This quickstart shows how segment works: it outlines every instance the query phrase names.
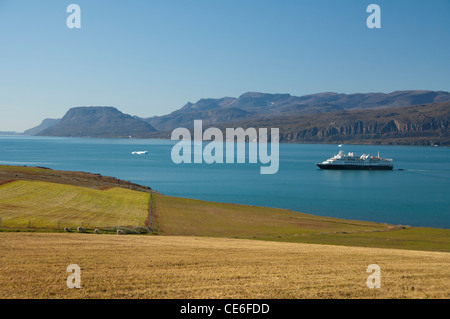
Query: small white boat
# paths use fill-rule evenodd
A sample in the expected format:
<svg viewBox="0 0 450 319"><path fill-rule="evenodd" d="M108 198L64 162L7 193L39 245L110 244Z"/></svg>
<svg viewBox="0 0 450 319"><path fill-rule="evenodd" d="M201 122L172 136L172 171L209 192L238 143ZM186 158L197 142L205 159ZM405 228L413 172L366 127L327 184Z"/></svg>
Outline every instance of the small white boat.
<svg viewBox="0 0 450 319"><path fill-rule="evenodd" d="M343 147L343 144L339 144L338 147L341 147L339 148Z"/></svg>
<svg viewBox="0 0 450 319"><path fill-rule="evenodd" d="M148 151L135 151L131 153L134 155L147 155L148 153Z"/></svg>

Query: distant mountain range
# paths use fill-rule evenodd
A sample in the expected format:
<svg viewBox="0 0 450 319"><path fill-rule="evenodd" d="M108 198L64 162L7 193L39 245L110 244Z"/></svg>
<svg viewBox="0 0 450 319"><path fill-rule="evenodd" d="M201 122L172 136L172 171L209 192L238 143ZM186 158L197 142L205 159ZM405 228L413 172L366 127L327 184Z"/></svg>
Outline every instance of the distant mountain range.
<svg viewBox="0 0 450 319"><path fill-rule="evenodd" d="M381 93L364 93L350 94L322 93L298 97L286 94L245 93L238 98L202 99L194 104L189 103L180 109L168 115L143 119L159 131L170 131L178 127L192 127L194 119L203 119L204 124L209 125L239 121L241 122L251 120L273 117L314 114L357 109L367 109L392 108L422 104L450 101L450 93L439 91L398 91L389 94Z"/></svg>
<svg viewBox="0 0 450 319"><path fill-rule="evenodd" d="M169 138L172 130L179 127L192 128L195 119L203 119L204 126L231 127L280 127L281 141L287 142L328 143L341 142L411 144L449 144L448 123L450 107L450 93L441 91L419 91L399 91L387 94L383 93L364 93L350 94L322 93L298 97L286 94L245 93L238 98L226 97L218 99L202 99L195 103L188 103L178 110L167 115L144 118L125 114L112 107L79 107L70 109L62 119L47 119L39 126L23 132L28 135L98 137Z"/></svg>
<svg viewBox="0 0 450 319"><path fill-rule="evenodd" d="M8 136L15 135L24 135L23 133L19 133L14 131L0 131L0 135L10 135Z"/></svg>
<svg viewBox="0 0 450 319"><path fill-rule="evenodd" d="M450 133L449 129L450 117L450 101L438 103L431 103L405 107L359 110L338 111L326 113L291 116L273 117L265 119L240 122L233 123L233 127L241 127L246 128L251 127L264 128L276 127L280 129L280 142L303 143L333 143L340 144L344 143L359 144L433 145L450 145ZM225 124L220 124L216 126L223 130L229 126Z"/></svg>

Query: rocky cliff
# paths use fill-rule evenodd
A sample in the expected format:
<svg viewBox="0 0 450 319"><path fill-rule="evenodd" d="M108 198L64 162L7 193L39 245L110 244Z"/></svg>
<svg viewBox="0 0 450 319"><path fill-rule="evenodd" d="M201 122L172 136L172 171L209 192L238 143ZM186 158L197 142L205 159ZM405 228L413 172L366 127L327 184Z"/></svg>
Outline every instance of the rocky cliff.
<svg viewBox="0 0 450 319"><path fill-rule="evenodd" d="M374 110L365 110L341 111L319 114L289 117L280 117L248 122L233 123L232 126L224 125L220 128L231 127L278 127L280 131L280 142L309 143L353 143L427 145L450 145L450 139L449 125L450 119L450 102L443 102L397 108Z"/></svg>

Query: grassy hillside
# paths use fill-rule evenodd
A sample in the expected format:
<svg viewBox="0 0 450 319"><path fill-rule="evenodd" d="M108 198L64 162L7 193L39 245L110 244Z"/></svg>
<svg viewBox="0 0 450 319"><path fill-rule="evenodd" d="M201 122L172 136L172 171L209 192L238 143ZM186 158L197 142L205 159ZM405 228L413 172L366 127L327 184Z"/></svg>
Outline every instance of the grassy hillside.
<svg viewBox="0 0 450 319"><path fill-rule="evenodd" d="M61 184L85 187L100 190L115 187L117 187L150 193L153 192L150 187L140 185L112 177L103 176L99 174L94 174L85 172L69 171L54 170L42 167L11 166L5 165L0 165L0 184L17 180L51 182Z"/></svg>
<svg viewBox="0 0 450 319"><path fill-rule="evenodd" d="M158 229L161 234L172 235L239 237L257 238L262 236L293 235L300 233L307 234L316 234L328 232L347 231L366 231L385 230L393 227L383 224L355 221L350 221L334 218L328 218L299 213L291 210L211 202L160 195L156 195L157 219Z"/></svg>
<svg viewBox="0 0 450 319"><path fill-rule="evenodd" d="M108 235L0 233L0 270L0 298L190 298L400 298L450 298L449 253L410 251L402 250L346 247L319 245L282 243L231 239L163 236L120 236ZM66 285L67 276L66 267L71 264L78 264L81 268L81 279L82 289L68 289ZM381 269L381 289L370 289L365 285L369 274L365 271L370 264L378 264Z"/></svg>
<svg viewBox="0 0 450 319"><path fill-rule="evenodd" d="M154 196L156 211L156 226L159 233L165 235L227 237L301 243L310 243L355 246L427 250L450 251L450 229L425 228L400 226L360 221L355 221L315 216L301 213L290 210L209 202L190 199L171 197L158 194Z"/></svg>
<svg viewBox="0 0 450 319"><path fill-rule="evenodd" d="M16 181L0 185L0 209L1 227L11 229L32 228L52 230L61 229L67 226L73 229L79 226L98 228L118 226L144 226L148 216L149 194L120 188L112 188L104 190L99 190L75 186L44 182L22 181Z"/></svg>
<svg viewBox="0 0 450 319"><path fill-rule="evenodd" d="M395 248L419 250L450 251L450 230L399 226L361 221L355 221L315 216L283 209L250 206L210 202L166 196L152 191L148 188L111 178L76 172L64 172L38 168L0 166L0 231L9 231L18 230L55 232L67 226L73 229L82 225L91 230L98 228L111 230L118 227L148 227L152 221L153 234L176 236L191 236L235 238L302 243L312 243L353 246ZM11 177L25 178L28 180L10 181ZM61 180L66 184L47 182ZM128 187L143 190L139 191L127 189ZM123 187L110 187L115 185Z"/></svg>

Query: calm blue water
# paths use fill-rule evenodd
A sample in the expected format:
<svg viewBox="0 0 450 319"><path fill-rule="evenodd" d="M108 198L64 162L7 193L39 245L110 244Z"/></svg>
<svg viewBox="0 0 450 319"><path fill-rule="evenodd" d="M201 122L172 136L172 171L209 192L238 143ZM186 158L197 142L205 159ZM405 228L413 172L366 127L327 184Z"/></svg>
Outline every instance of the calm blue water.
<svg viewBox="0 0 450 319"><path fill-rule="evenodd" d="M111 176L149 186L163 194L214 201L284 208L317 215L416 226L450 228L450 148L433 147L379 146L343 146L344 151L376 154L378 149L383 157L394 158L396 167L406 171L328 171L319 169L313 164L326 159L341 150L335 145L280 144L280 169L276 175L259 175L260 164L186 164L176 165L171 162L171 150L175 142L164 140L87 139L79 138L51 138L12 136L0 136L0 164L7 164L50 167L54 169L84 171ZM131 151L147 150L150 154L146 156L131 155Z"/></svg>

